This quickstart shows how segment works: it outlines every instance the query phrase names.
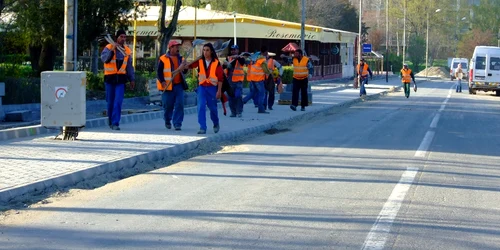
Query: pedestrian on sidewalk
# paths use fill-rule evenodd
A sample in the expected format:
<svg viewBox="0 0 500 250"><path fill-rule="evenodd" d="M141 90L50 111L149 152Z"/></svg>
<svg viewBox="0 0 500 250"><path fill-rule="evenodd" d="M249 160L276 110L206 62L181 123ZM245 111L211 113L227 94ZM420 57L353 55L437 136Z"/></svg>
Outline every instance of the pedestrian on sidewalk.
<svg viewBox="0 0 500 250"><path fill-rule="evenodd" d="M294 51L293 66L293 78L292 101L292 105L289 107L294 111L296 111L298 105L298 101L299 91L301 95L301 111L305 111L305 107L308 106L308 80L312 78L312 76L314 69L312 64L308 57L304 56L302 49L298 49Z"/></svg>
<svg viewBox="0 0 500 250"><path fill-rule="evenodd" d="M458 92L462 92L462 86L461 81L463 77L463 71L461 63L459 63L457 69L455 71L455 76L457 80L456 90L457 94Z"/></svg>
<svg viewBox="0 0 500 250"><path fill-rule="evenodd" d="M368 63L367 65L364 59L361 59L360 62L357 67L357 75L360 86L360 97L365 96L366 96L367 93L366 92L365 84L368 84L368 74L372 80L373 79L373 75L371 69L370 70Z"/></svg>
<svg viewBox="0 0 500 250"><path fill-rule="evenodd" d="M174 129L178 131L181 130L184 115L184 91L186 90L187 84L182 73L187 73L187 65L183 58L179 53L180 43L174 40L170 41L168 46L169 52L159 58L159 61L157 71L157 87L159 91L162 91L162 103L164 111L164 120L166 129L171 129L173 121ZM173 75L174 70L180 70L180 72L174 76Z"/></svg>
<svg viewBox="0 0 500 250"><path fill-rule="evenodd" d="M230 117L242 117L243 107L243 83L245 75L243 67L247 63L244 57L239 56L239 46L235 44L231 48L231 55L227 59L228 64L227 77L229 81L230 85L234 92L234 97L229 96L229 105L231 113Z"/></svg>
<svg viewBox="0 0 500 250"><path fill-rule="evenodd" d="M223 70L213 46L210 42L203 46L202 56L197 62L193 62L189 67L198 69L198 79L199 85L196 90L197 94L197 102L198 122L200 126L199 134L206 134L207 127L206 120L206 107L208 106L210 113L210 117L213 123L214 133L218 133L220 129L217 104L217 100L221 98L222 94L222 83L224 80L224 75Z"/></svg>
<svg viewBox="0 0 500 250"><path fill-rule="evenodd" d="M261 46L260 54L256 61L251 64L250 74L248 78L253 86L255 91L252 95L257 95L258 105L258 113L265 114L270 114L265 109L264 103L265 101L265 93L266 91L264 83L265 83L266 76L270 75L271 73L268 68L266 62L267 60L268 50L266 46ZM248 101L255 96L250 95L246 95L244 99L244 103L248 102Z"/></svg>
<svg viewBox="0 0 500 250"><path fill-rule="evenodd" d="M275 101L275 93L277 85L281 83L279 76L280 77L281 77L283 73L283 68L281 64L270 56L267 63L269 64L267 65L269 70L272 74L273 80L273 86L266 91L264 104L264 108L266 109L273 110L273 106ZM276 70L278 74L273 74Z"/></svg>
<svg viewBox="0 0 500 250"><path fill-rule="evenodd" d="M411 69L409 69L407 64L405 63L404 62L403 69L401 69L401 77L404 88L404 90L406 98L409 98L410 94L410 88L411 80L413 80L414 86L414 90L416 93L417 88L415 80L414 75Z"/></svg>
<svg viewBox="0 0 500 250"><path fill-rule="evenodd" d="M120 130L119 124L120 124L122 104L124 97L126 83L130 81L130 89L135 89L135 73L132 65L131 50L125 43L127 36L124 30L121 29L116 32L116 43L106 45L101 54L101 59L104 64L104 81L105 85L107 106L108 122L109 125L112 130ZM117 45L125 51L125 55L117 49Z"/></svg>

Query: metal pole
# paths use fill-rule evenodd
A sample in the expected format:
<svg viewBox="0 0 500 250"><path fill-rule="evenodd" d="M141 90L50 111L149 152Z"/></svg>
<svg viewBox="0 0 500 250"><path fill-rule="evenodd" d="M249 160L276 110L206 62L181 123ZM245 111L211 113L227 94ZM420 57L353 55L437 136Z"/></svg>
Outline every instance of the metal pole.
<svg viewBox="0 0 500 250"><path fill-rule="evenodd" d="M402 56L403 60L402 60L404 65L405 61L406 45L406 5L407 1L405 0L404 1L404 14L403 27L404 25L403 34L403 54Z"/></svg>
<svg viewBox="0 0 500 250"><path fill-rule="evenodd" d="M427 8L427 17L426 24L427 22L426 33L426 53L425 72L425 76L428 77L428 60L429 42L429 11Z"/></svg>
<svg viewBox="0 0 500 250"><path fill-rule="evenodd" d="M136 45L137 29L137 25L136 27L137 21L137 15L136 13L138 5L138 2L135 2L134 4L135 8L134 13L134 18L133 35L133 47L132 51L133 55L132 62L134 69L136 65Z"/></svg>
<svg viewBox="0 0 500 250"><path fill-rule="evenodd" d="M78 43L77 37L78 25L78 0L74 0L74 31L73 50L73 56L74 62L73 67L73 71L77 71L78 61L78 55L77 57L78 49L77 45Z"/></svg>
<svg viewBox="0 0 500 250"><path fill-rule="evenodd" d="M360 0L359 7L359 23L358 40L358 65L360 64L361 58L361 49L362 43L361 39L362 27L362 0Z"/></svg>
<svg viewBox="0 0 500 250"><path fill-rule="evenodd" d="M305 55L305 0L302 0L302 12L301 29L301 49Z"/></svg>
<svg viewBox="0 0 500 250"><path fill-rule="evenodd" d="M386 7L386 59L385 57L386 63L386 82L388 82L389 60L389 19L388 17L389 13L388 8L389 10L389 2L390 1L386 0L385 9Z"/></svg>
<svg viewBox="0 0 500 250"><path fill-rule="evenodd" d="M237 41L236 26L236 12L233 12L234 22L234 45L237 45Z"/></svg>
<svg viewBox="0 0 500 250"><path fill-rule="evenodd" d="M74 32L74 8L75 0L65 0L65 10L64 29L64 33L65 37L64 42L64 71L74 71L74 57L73 59L74 53L74 37L75 39Z"/></svg>

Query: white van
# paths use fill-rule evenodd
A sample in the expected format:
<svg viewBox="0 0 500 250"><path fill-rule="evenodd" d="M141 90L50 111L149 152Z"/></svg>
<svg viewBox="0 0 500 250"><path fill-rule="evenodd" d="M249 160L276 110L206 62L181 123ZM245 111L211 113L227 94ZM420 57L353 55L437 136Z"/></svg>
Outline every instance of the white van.
<svg viewBox="0 0 500 250"><path fill-rule="evenodd" d="M455 78L455 72L459 64L461 64L463 72L464 72L463 77L463 79L467 79L468 77L467 71L468 67L468 60L465 58L453 58L451 62L450 69L450 79L453 81Z"/></svg>
<svg viewBox="0 0 500 250"><path fill-rule="evenodd" d="M471 59L471 65L469 73L469 94L476 94L476 91L496 91L496 95L500 97L500 47L488 46L476 46L473 55Z"/></svg>

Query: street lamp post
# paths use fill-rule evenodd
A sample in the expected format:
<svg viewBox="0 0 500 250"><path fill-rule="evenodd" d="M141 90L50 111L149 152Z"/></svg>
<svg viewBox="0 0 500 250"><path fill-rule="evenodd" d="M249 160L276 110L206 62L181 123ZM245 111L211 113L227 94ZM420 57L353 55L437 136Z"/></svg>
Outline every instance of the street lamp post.
<svg viewBox="0 0 500 250"><path fill-rule="evenodd" d="M405 62L406 46L406 8L407 0L404 0L404 6L403 10L404 12L403 27L404 25L403 34L403 56L402 54L403 60L402 59L404 65Z"/></svg>
<svg viewBox="0 0 500 250"><path fill-rule="evenodd" d="M237 45L237 41L236 28L236 12L233 12L234 22L234 45Z"/></svg>
<svg viewBox="0 0 500 250"><path fill-rule="evenodd" d="M301 27L301 49L304 54L305 52L305 0L302 0L302 10ZM267 1L266 2L267 4Z"/></svg>
<svg viewBox="0 0 500 250"><path fill-rule="evenodd" d="M425 73L426 79L428 76L428 60L429 42L429 12L427 9L426 18L426 45L425 68Z"/></svg>

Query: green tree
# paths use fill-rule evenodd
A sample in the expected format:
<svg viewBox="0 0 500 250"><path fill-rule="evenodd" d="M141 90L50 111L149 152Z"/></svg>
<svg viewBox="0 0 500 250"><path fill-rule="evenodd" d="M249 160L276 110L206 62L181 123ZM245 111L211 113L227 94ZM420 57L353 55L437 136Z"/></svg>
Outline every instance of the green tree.
<svg viewBox="0 0 500 250"><path fill-rule="evenodd" d="M472 6L473 16L471 22L473 28L482 30L483 31L488 31L496 35L499 30L500 26L500 4L498 0L481 0L479 5Z"/></svg>
<svg viewBox="0 0 500 250"><path fill-rule="evenodd" d="M478 28L479 29L474 29L466 34L461 40L458 45L458 57L471 58L474 50L476 46L483 45L487 46L488 45L495 46L495 36L489 31L484 31Z"/></svg>
<svg viewBox="0 0 500 250"><path fill-rule="evenodd" d="M425 62L425 39L421 37L414 35L410 41L410 43L408 49L408 54L410 59L413 64L413 71L418 72L419 72L419 66L423 63Z"/></svg>
<svg viewBox="0 0 500 250"><path fill-rule="evenodd" d="M358 32L359 27L359 23L358 14L355 8L350 3L348 0L339 0L335 1L327 0L311 0L307 2L307 12L306 16L308 17L309 23L331 28L354 32Z"/></svg>
<svg viewBox="0 0 500 250"><path fill-rule="evenodd" d="M62 0L41 1L37 0L19 0L16 4L12 6L12 10L16 13L16 22L21 31L24 33L29 43L29 50L32 68L39 75L43 71L53 70L57 49L62 47L64 30L63 31L64 1Z"/></svg>
<svg viewBox="0 0 500 250"><path fill-rule="evenodd" d="M128 13L133 7L133 0L108 0L104 1L100 0L87 0L85 1L78 1L78 43L79 51L85 50L90 48L92 52L91 71L96 75L98 70L99 47L98 38L107 33L111 33L114 38L115 28L120 27L128 26L130 16Z"/></svg>

